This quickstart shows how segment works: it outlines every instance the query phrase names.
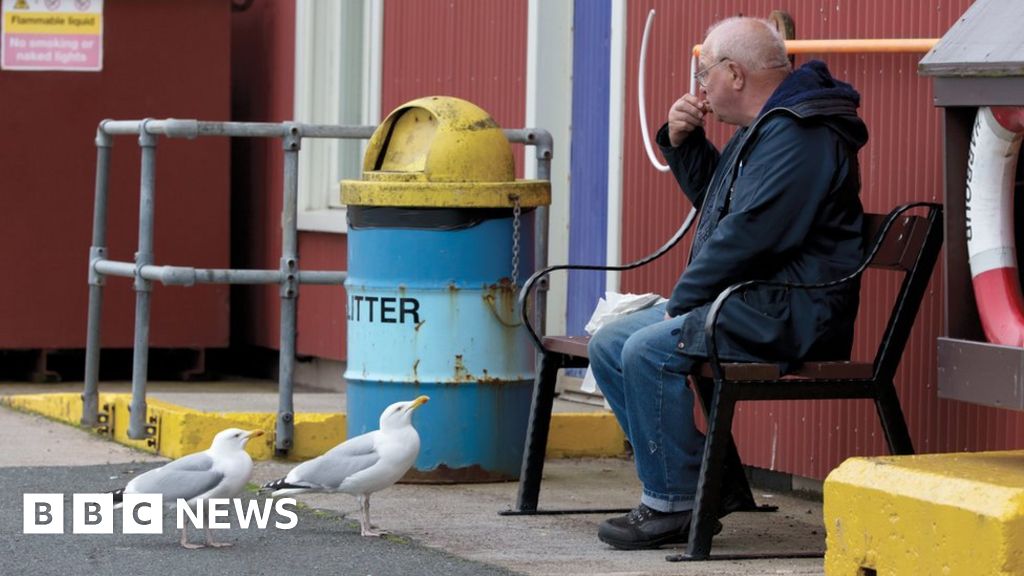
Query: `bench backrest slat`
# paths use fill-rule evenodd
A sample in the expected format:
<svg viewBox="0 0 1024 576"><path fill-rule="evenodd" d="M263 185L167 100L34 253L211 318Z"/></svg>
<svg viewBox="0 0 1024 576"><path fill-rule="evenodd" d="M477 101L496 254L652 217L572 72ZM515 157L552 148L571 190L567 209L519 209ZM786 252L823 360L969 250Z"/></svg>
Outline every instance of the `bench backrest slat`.
<svg viewBox="0 0 1024 576"><path fill-rule="evenodd" d="M922 216L904 215L897 219L889 230L870 267L903 271L907 272L912 269L928 232L928 220ZM871 246L888 215L884 214L865 213L864 218L864 228L865 246Z"/></svg>
<svg viewBox="0 0 1024 576"><path fill-rule="evenodd" d="M873 362L877 380L891 380L899 364L942 244L942 210L940 205L930 205L927 216L900 215L882 240L881 246L869 267L901 271L905 276L896 297ZM878 214L865 214L864 232L872 243L887 216Z"/></svg>

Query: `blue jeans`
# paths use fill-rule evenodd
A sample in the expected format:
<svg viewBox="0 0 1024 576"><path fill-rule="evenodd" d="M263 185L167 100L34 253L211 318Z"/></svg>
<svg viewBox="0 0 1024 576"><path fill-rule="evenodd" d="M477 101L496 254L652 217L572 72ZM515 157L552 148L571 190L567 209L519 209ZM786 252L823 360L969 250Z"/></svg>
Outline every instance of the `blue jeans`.
<svg viewBox="0 0 1024 576"><path fill-rule="evenodd" d="M597 383L633 447L638 475L643 487L641 502L654 510L672 512L692 509L704 446L704 436L695 426L693 419L694 397L681 370L683 358L677 347L683 316L665 319L664 304L630 314L603 327L593 336L588 347L590 364Z"/></svg>

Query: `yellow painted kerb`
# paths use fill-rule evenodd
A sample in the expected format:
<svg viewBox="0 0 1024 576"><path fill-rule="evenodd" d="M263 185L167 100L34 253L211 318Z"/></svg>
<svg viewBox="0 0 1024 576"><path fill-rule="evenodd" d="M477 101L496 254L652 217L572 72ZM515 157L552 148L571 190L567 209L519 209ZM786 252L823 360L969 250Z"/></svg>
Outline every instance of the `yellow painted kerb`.
<svg viewBox="0 0 1024 576"><path fill-rule="evenodd" d="M99 398L100 411L108 416L108 424L94 431L102 436L120 443L171 458L176 458L208 448L215 434L225 428L262 429L266 435L249 442L247 449L254 459L260 460L274 458L275 413L218 413L195 410L154 399L147 400L147 416L157 428L157 436L148 440L132 440L126 435L131 394L100 393ZM610 412L603 411L595 413L556 413L552 417L547 453L548 457L611 457L624 455L625 449L624 435ZM292 460L305 460L322 454L345 439L346 414L295 413L294 445L287 457ZM78 393L0 396L0 404L77 426L81 420L82 402Z"/></svg>
<svg viewBox="0 0 1024 576"><path fill-rule="evenodd" d="M145 440L135 440L128 437L127 430L131 395L100 393L99 398L100 412L106 416L107 422L96 429L96 433L122 444L170 458L176 458L208 448L217 432L229 427L264 430L265 435L249 442L246 449L256 460L269 459L274 456L275 414L270 413L220 413L199 411L152 399L147 400L147 422L156 426L156 436ZM345 414L326 414L300 413L295 416L293 449L288 454L289 459L302 460L319 455L344 440L346 423ZM81 420L82 402L79 393L18 395L0 397L0 404L77 426Z"/></svg>
<svg viewBox="0 0 1024 576"><path fill-rule="evenodd" d="M829 475L824 484L824 512L827 535L826 574L830 576L894 575L1024 575L1024 451L1013 451L849 459Z"/></svg>

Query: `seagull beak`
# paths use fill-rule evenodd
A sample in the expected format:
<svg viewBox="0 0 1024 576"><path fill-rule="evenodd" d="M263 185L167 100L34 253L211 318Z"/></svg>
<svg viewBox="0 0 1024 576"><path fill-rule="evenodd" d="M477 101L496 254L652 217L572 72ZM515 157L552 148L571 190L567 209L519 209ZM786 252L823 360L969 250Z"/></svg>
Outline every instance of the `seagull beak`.
<svg viewBox="0 0 1024 576"><path fill-rule="evenodd" d="M248 432L247 435L247 439L250 439L265 435L263 430L260 430L256 429L258 430L253 430Z"/></svg>
<svg viewBox="0 0 1024 576"><path fill-rule="evenodd" d="M429 401L429 397L425 396L426 395L422 395L413 400L408 409L408 411L412 411Z"/></svg>

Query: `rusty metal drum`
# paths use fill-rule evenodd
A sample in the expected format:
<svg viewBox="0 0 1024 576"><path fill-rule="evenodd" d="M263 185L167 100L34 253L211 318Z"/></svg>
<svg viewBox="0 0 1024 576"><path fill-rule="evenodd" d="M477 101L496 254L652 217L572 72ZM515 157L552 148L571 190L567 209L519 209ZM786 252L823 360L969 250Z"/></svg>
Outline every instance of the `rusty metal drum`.
<svg viewBox="0 0 1024 576"><path fill-rule="evenodd" d="M351 437L377 428L380 412L391 403L426 395L432 400L415 414L414 424L421 437L421 452L406 480L440 482L513 481L519 474L534 381L534 352L517 311L517 289L533 269L533 207L549 203L550 189L547 181L515 181L511 149L500 128L484 111L460 99L435 97L416 100L396 109L381 125L368 145L362 180L342 182L342 197L348 206L347 351L347 434Z"/></svg>

